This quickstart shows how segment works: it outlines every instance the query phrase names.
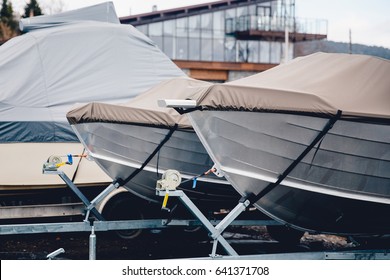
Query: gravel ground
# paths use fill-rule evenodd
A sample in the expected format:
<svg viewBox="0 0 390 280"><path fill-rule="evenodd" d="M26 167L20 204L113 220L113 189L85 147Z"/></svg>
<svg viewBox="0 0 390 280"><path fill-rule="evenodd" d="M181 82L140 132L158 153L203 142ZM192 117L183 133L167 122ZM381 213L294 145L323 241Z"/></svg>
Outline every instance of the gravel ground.
<svg viewBox="0 0 390 280"><path fill-rule="evenodd" d="M201 257L207 256L211 251L212 246L205 232L201 231L194 233L184 232L181 228L154 232L145 232L135 240L124 240L119 238L113 233L97 232L97 259L107 260L114 259L155 259ZM223 236L233 243L233 247L241 254L254 254L288 252L325 251L343 250L353 248L359 249L363 246L342 237L331 235L312 235L305 233L298 244L292 245L281 244L270 237L265 227L231 227ZM61 254L58 258L69 259L88 259L89 253L89 233L73 233L57 234L40 234L5 236L1 236L0 259L46 259L47 254L61 248L65 248L65 253ZM380 242L378 246L390 248L389 242Z"/></svg>

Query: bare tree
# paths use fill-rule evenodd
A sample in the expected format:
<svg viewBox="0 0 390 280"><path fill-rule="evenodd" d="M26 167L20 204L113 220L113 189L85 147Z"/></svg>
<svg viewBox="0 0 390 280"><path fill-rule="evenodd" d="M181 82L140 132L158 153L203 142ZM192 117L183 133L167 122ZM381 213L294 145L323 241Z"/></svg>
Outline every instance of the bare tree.
<svg viewBox="0 0 390 280"><path fill-rule="evenodd" d="M8 3L8 1L7 0L3 0L0 12L0 44L5 41L17 35L18 35L18 25L14 15L13 6L12 8L12 3Z"/></svg>

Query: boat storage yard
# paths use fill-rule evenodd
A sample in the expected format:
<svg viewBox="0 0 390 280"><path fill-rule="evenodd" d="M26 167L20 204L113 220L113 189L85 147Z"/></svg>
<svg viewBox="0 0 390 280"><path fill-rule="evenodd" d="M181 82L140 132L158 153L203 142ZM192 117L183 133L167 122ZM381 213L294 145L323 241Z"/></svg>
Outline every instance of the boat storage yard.
<svg viewBox="0 0 390 280"><path fill-rule="evenodd" d="M319 53L299 58L252 76L219 85L189 78L144 35L133 27L120 24L111 2L62 14L25 19L20 23L26 33L5 43L0 54L0 67L10 80L24 69L18 83L4 87L5 98L0 100L1 151L7 158L0 184L2 197L0 233L0 259L172 259L176 258L292 260L329 259L390 259L390 96L390 61L361 55ZM19 205L14 195L24 195L28 202L34 192L37 202L31 205ZM44 205L43 194L49 197L61 193L53 204ZM62 51L63 44L73 44L72 51ZM32 58L27 66L22 56L25 52ZM62 56L71 57L65 64ZM130 70L126 61L133 61Z"/></svg>

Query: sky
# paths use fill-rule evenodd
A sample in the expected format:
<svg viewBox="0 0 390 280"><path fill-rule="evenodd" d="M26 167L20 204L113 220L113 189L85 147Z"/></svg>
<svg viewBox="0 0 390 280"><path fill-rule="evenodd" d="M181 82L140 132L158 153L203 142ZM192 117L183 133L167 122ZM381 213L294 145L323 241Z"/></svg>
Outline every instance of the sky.
<svg viewBox="0 0 390 280"><path fill-rule="evenodd" d="M349 42L349 33L351 29L351 43L380 46L390 48L390 0L295 0L296 6L296 17L300 18L317 19L324 19L328 21L328 40L343 42ZM158 10L167 9L210 2L214 0L187 0L183 1L175 0L113 0L118 16L120 17L153 11L152 10L153 5L156 5ZM52 14L61 10L63 11L75 9L107 1L101 0L38 0L38 2L46 14ZM28 0L9 0L13 5L14 10L23 13L23 8Z"/></svg>

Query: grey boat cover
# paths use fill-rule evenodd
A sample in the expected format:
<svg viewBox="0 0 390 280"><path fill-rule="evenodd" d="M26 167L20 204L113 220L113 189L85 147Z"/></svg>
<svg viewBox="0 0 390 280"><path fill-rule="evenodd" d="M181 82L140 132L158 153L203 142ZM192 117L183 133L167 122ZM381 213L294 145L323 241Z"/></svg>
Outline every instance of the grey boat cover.
<svg viewBox="0 0 390 280"><path fill-rule="evenodd" d="M213 84L208 82L192 79L188 77L179 77L165 81L140 95L123 104L112 104L93 102L75 108L67 113L67 117L70 124L86 123L91 122L102 122L117 123L163 127L172 127L177 124L179 129L192 129L190 122L185 114L181 115L175 109L159 107L157 103L158 99L185 99L188 95L186 89L201 91L206 90Z"/></svg>
<svg viewBox="0 0 390 280"><path fill-rule="evenodd" d="M342 110L342 118L371 118L380 119L389 122L390 118L390 61L384 59L363 55L317 53L303 57L297 58L285 64L280 65L261 73L221 85L215 84L208 90L200 93L196 92L188 98L197 100L197 105L204 110L233 110L291 112L308 114L335 115L338 110Z"/></svg>
<svg viewBox="0 0 390 280"><path fill-rule="evenodd" d="M66 119L66 114L75 103L85 103L94 101L108 103L123 103L165 80L185 75L151 40L131 26L113 23L112 16L113 9L112 4L103 3L100 7L92 7L93 11L103 11L98 22L99 14L93 16L89 9L76 10L74 14L75 22L71 12L56 16L41 16L34 20L34 28L29 32L8 41L0 47L0 143L19 142L55 142L78 141ZM77 20L83 18L84 13L88 20ZM49 26L53 21L57 24Z"/></svg>
<svg viewBox="0 0 390 280"><path fill-rule="evenodd" d="M112 2L108 2L100 4L62 13L53 15L37 16L36 17L22 18L19 23L19 27L21 31L26 32L36 29L40 29L66 23L77 21L95 21L121 24L117 16L114 6Z"/></svg>

